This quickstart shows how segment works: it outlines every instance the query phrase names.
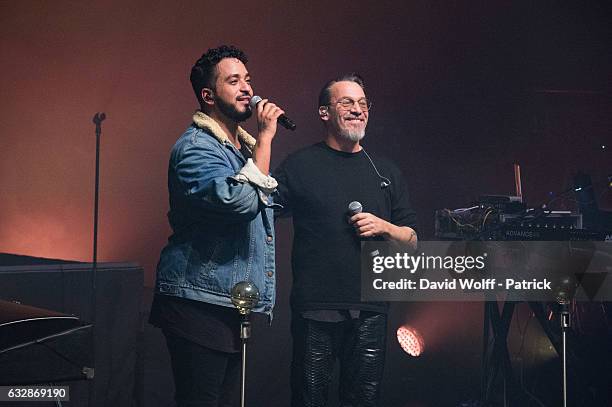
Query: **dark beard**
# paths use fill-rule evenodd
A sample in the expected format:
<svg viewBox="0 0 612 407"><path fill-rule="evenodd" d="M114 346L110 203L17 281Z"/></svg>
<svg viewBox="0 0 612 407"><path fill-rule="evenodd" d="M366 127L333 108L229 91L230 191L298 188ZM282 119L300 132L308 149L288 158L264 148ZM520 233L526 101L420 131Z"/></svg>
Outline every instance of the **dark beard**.
<svg viewBox="0 0 612 407"><path fill-rule="evenodd" d="M250 118L252 114L252 110L249 106L245 112L238 112L234 106L225 102L219 98L215 98L215 102L218 108L224 115L237 123L243 122Z"/></svg>

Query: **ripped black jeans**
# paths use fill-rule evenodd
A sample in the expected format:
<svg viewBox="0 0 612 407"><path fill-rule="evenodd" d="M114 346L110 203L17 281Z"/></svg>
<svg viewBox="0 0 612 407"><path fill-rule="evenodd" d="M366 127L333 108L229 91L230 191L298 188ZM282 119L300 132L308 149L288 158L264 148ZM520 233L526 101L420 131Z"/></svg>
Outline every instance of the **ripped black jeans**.
<svg viewBox="0 0 612 407"><path fill-rule="evenodd" d="M320 407L327 406L329 388L336 359L340 361L339 399L341 407L376 407L378 403L385 360L387 315L379 313L361 311L360 317L339 322L324 322L303 318L301 314L294 312L291 329L293 338L293 358L291 371L292 407Z"/></svg>

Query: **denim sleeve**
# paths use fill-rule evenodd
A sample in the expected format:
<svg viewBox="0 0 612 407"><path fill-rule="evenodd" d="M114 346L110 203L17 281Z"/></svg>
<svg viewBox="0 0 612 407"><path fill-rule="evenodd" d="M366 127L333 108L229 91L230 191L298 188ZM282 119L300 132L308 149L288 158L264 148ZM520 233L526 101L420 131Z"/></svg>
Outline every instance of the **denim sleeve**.
<svg viewBox="0 0 612 407"><path fill-rule="evenodd" d="M260 195L257 187L250 183L236 179L237 171L235 171L224 152L218 146L207 143L187 142L176 153L174 161L174 170L183 194L192 205L205 211L207 217L220 218L230 221L248 221L254 219L262 208L268 205Z"/></svg>
<svg viewBox="0 0 612 407"><path fill-rule="evenodd" d="M239 182L248 182L256 187L261 199L264 204L269 205L272 201L271 195L276 189L278 185L277 181L271 176L263 174L258 168L252 159L253 158L248 158L247 162L238 173L232 178Z"/></svg>

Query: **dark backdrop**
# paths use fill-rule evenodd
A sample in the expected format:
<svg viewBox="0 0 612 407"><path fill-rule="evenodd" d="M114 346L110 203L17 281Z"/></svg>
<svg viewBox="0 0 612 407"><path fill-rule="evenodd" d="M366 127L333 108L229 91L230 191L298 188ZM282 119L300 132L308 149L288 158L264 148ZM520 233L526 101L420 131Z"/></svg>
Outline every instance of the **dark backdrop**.
<svg viewBox="0 0 612 407"><path fill-rule="evenodd" d="M512 194L514 161L522 165L524 195L529 204L538 205L569 186L578 169L592 174L601 206L611 208L611 197L604 180L612 171L609 141L611 132L612 12L608 1L496 1L492 2L298 1L106 1L0 1L0 143L0 251L83 261L90 259L95 141L92 115L100 110L107 113L102 135L99 260L104 261L137 261L145 267L145 285L152 286L157 256L169 233L165 217L167 209L166 170L169 149L188 123L197 105L187 78L192 64L207 48L230 42L248 51L255 92L279 102L298 124L296 133L281 131L274 145L274 165L290 152L319 140L323 131L316 117L316 98L321 84L340 73L356 71L364 75L374 107L365 143L369 150L393 158L405 174L419 218L421 238L433 237L433 213L436 208L466 206L481 193ZM276 323L267 334L287 343L290 224L279 222L279 300ZM425 320L447 320L458 307L434 308ZM575 205L571 199L556 200L555 209L572 209ZM461 311L474 321L478 321L478 308ZM405 318L398 307L398 320Z"/></svg>

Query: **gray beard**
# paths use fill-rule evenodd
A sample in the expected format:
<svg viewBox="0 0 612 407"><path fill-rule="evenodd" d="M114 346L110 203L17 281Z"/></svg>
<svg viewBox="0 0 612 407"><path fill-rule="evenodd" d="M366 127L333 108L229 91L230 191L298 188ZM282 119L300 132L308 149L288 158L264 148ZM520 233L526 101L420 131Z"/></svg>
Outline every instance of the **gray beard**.
<svg viewBox="0 0 612 407"><path fill-rule="evenodd" d="M342 138L349 140L353 142L357 142L364 138L365 134L365 130L358 130L354 131L346 130L341 130L340 129L339 134Z"/></svg>

